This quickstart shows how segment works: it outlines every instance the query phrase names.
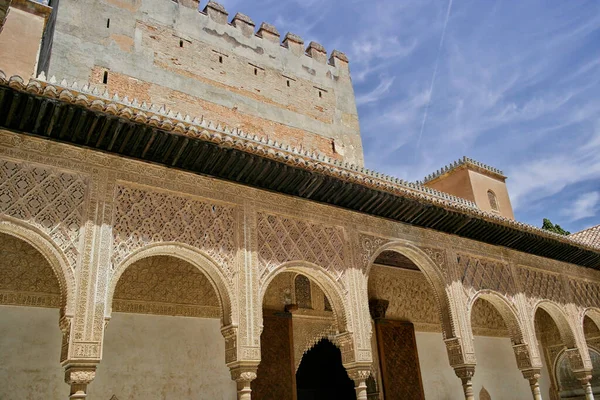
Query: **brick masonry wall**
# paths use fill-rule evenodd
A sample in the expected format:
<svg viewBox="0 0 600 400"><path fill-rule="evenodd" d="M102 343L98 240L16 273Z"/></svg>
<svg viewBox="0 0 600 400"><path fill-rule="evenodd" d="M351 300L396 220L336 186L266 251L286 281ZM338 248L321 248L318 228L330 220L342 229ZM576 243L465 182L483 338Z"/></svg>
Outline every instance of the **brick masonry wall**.
<svg viewBox="0 0 600 400"><path fill-rule="evenodd" d="M259 29L256 34L250 20L236 17L229 24L227 14L207 7L204 14L189 5L165 0L61 0L49 73L60 79L87 81L133 99L155 103L191 116L198 116L293 146L320 152L328 156L362 165L363 158L357 112L347 63L343 56L332 57L327 63L327 54L317 46L309 46L306 53L298 37L280 43L280 37L273 30ZM107 71L107 84L102 82Z"/></svg>

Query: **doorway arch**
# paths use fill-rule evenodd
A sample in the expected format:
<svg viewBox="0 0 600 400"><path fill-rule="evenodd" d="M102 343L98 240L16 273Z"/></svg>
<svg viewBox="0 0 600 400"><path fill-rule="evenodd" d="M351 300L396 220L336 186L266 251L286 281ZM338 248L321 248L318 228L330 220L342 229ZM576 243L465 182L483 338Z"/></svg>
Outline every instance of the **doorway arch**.
<svg viewBox="0 0 600 400"><path fill-rule="evenodd" d="M349 377L342 363L341 352L332 342L327 339L322 339L304 355L296 373L297 395L297 400L356 400L356 395L354 387L354 383Z"/></svg>

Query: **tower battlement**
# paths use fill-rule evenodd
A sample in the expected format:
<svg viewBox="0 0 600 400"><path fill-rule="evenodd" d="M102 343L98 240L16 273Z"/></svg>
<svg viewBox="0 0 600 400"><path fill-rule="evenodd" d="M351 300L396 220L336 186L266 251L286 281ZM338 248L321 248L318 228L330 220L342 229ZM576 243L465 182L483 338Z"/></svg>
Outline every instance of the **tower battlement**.
<svg viewBox="0 0 600 400"><path fill-rule="evenodd" d="M203 115L209 119L236 128L254 132L269 139L312 151L317 151L338 160L362 165L363 158L358 119L347 56L336 49L328 53L322 44L312 41L306 44L300 36L289 32L282 36L276 27L265 22L258 25L248 16L239 12L231 16L221 4L210 1L203 6L194 1L178 2L158 0L61 0L57 15L53 47L45 73L79 81L87 81L126 96L180 110L191 115Z"/></svg>

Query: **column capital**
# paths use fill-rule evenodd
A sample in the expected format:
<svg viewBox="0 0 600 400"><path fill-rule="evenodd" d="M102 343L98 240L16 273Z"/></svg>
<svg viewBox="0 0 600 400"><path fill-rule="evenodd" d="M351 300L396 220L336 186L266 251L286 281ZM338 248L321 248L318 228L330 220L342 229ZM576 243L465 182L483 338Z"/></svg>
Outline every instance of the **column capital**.
<svg viewBox="0 0 600 400"><path fill-rule="evenodd" d="M591 381L592 377L592 371L588 370L581 370L577 371L573 371L574 374L577 380L579 380L582 385L586 385L587 384Z"/></svg>
<svg viewBox="0 0 600 400"><path fill-rule="evenodd" d="M247 381L249 382L256 379L258 366L259 362L253 363L255 362L247 363L238 363L230 367L231 378L237 382L243 381Z"/></svg>
<svg viewBox="0 0 600 400"><path fill-rule="evenodd" d="M389 305L389 301L384 299L369 299L369 309L372 319L376 320L379 319L385 319L386 312Z"/></svg>
<svg viewBox="0 0 600 400"><path fill-rule="evenodd" d="M371 374L370 368L366 367L357 367L353 368L347 369L348 375L355 383L356 396L357 400L367 400L367 388L366 381Z"/></svg>
<svg viewBox="0 0 600 400"><path fill-rule="evenodd" d="M531 369L527 369L521 370L522 373L524 378L528 380L530 383L535 382L537 382L541 376L541 369L535 368L529 368Z"/></svg>
<svg viewBox="0 0 600 400"><path fill-rule="evenodd" d="M541 369L537 368L531 368L527 369L522 369L521 371L525 379L529 380L530 387L534 400L542 400L541 391L539 385L539 379L541 375Z"/></svg>
<svg viewBox="0 0 600 400"><path fill-rule="evenodd" d="M453 367L456 375L462 380L469 380L474 376L475 372L475 364L462 364L464 365L454 366Z"/></svg>
<svg viewBox="0 0 600 400"><path fill-rule="evenodd" d="M257 378L257 370L258 364L251 363L253 364L243 364L230 367L231 377L237 384L238 400L251 400L251 382Z"/></svg>
<svg viewBox="0 0 600 400"><path fill-rule="evenodd" d="M472 386L472 378L475 373L475 364L462 364L464 365L453 366L455 373L461 380L465 396L465 400L474 400L474 394Z"/></svg>
<svg viewBox="0 0 600 400"><path fill-rule="evenodd" d="M69 384L84 384L86 385L90 383L94 380L96 371L96 365L86 365L82 366L76 365L75 366L67 365L65 368L65 382Z"/></svg>
<svg viewBox="0 0 600 400"><path fill-rule="evenodd" d="M356 382L361 381L365 381L371 375L371 371L372 370L368 369L350 368L352 369L347 370L348 375L352 380Z"/></svg>
<svg viewBox="0 0 600 400"><path fill-rule="evenodd" d="M96 371L96 364L85 364L79 365L67 364L65 367L65 382L71 386L69 400L81 400L87 398L87 386L94 380Z"/></svg>

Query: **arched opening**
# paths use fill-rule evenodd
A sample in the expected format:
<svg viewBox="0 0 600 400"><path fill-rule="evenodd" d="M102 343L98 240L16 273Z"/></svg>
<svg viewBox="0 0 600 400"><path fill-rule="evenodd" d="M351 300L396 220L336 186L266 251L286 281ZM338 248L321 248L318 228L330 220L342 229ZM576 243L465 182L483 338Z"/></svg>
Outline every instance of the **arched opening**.
<svg viewBox="0 0 600 400"><path fill-rule="evenodd" d="M411 258L396 249L390 249L379 252L369 270L368 290L370 310L373 321L373 337L372 342L374 361L373 377L377 384L375 392L383 392L386 399L412 399L435 398L440 393L462 393L461 386L449 364L441 326L439 301L429 278ZM429 372L425 376L420 373L421 369Z"/></svg>
<svg viewBox="0 0 600 400"><path fill-rule="evenodd" d="M349 378L347 373L342 364L342 360L340 350L332 343L326 339L322 339L302 357L302 360L296 374L297 390L297 400L329 400L333 399L342 400L356 400L356 395L354 387L354 382Z"/></svg>
<svg viewBox="0 0 600 400"><path fill-rule="evenodd" d="M558 385L558 394L560 399L579 400L585 400L585 394L580 382L577 379L572 371L565 353L563 352L558 356L555 368L555 379ZM600 395L600 353L594 349L590 348L589 351L593 367L591 385L594 396Z"/></svg>
<svg viewBox="0 0 600 400"><path fill-rule="evenodd" d="M575 344L574 338L566 319L562 314L558 306L552 303L547 302L539 305L536 310L534 319L535 331L545 367L542 371L542 376L540 380L540 386L543 398L547 397L551 399L569 398L565 392L561 394L560 375L558 368L567 368L570 372L572 367L567 363L559 363L559 359L564 350L574 348Z"/></svg>
<svg viewBox="0 0 600 400"><path fill-rule="evenodd" d="M499 211L499 207L497 197L495 193L491 190L488 190L487 193L489 204L492 211Z"/></svg>
<svg viewBox="0 0 600 400"><path fill-rule="evenodd" d="M89 393L96 398L155 398L161 394L168 397L192 399L221 398L236 398L236 388L225 362L225 342L221 332L221 317L223 313L219 294L210 278L201 271L199 267L186 259L170 255L159 254L137 259L125 267L116 283L112 297L112 316L104 334L103 360L98 369L94 383L90 386ZM184 249L170 254L185 254Z"/></svg>
<svg viewBox="0 0 600 400"><path fill-rule="evenodd" d="M327 290L314 278L327 279L313 270L291 265L287 268L283 268L267 282L262 299L263 328L261 335L261 360L257 373L257 379L252 382L253 398L275 399L282 400L301 398L300 389L297 382L299 367L305 356L324 338L328 344L336 343L337 334L346 330L342 324L344 311L339 308L340 300L329 286ZM325 351L317 350L314 355L326 364L338 362L345 374L340 351L336 348L337 353L325 346ZM304 373L304 384L313 384L306 380L311 374Z"/></svg>
<svg viewBox="0 0 600 400"><path fill-rule="evenodd" d="M62 299L59 281L51 265L41 253L28 243L11 235L0 233L0 322L0 398L49 398L62 398L66 396L66 386L63 382L64 371L60 364L62 334L58 324Z"/></svg>
<svg viewBox="0 0 600 400"><path fill-rule="evenodd" d="M505 299L495 293L483 293L476 297L470 308L471 323L474 335L474 345L477 362L476 373L472 380L474 393L483 393L491 399L516 398L530 398L531 394L529 383L524 378L518 367L513 345L523 345L523 338L515 312Z"/></svg>

